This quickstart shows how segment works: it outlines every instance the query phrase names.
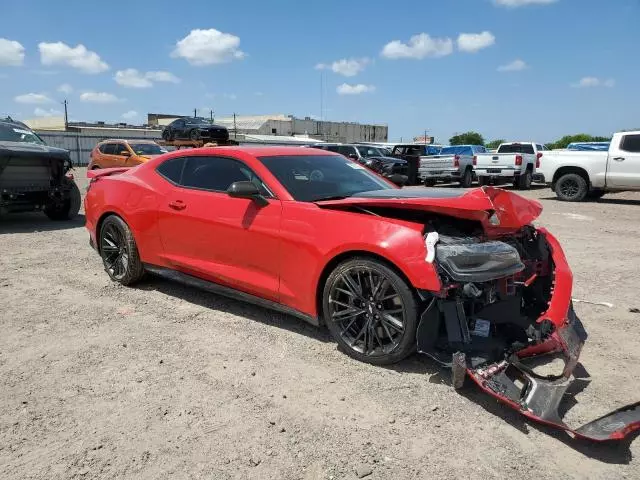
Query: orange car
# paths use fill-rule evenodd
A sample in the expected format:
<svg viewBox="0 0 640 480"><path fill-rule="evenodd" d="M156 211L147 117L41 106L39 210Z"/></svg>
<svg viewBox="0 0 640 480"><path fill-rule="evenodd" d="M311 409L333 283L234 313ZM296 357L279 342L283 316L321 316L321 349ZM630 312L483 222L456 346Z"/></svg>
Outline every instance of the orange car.
<svg viewBox="0 0 640 480"><path fill-rule="evenodd" d="M145 162L152 158L167 152L166 150L153 141L147 140L114 140L106 140L98 143L91 153L88 169L135 166Z"/></svg>

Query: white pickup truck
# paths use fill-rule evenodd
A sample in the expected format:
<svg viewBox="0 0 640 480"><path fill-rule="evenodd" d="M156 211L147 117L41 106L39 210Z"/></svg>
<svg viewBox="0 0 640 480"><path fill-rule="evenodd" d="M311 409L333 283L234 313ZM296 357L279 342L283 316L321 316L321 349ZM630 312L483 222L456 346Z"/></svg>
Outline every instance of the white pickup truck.
<svg viewBox="0 0 640 480"><path fill-rule="evenodd" d="M480 185L508 183L513 183L514 187L525 190L530 189L532 181L539 179L536 170L540 165L541 158L546 150L544 145L531 142L513 142L501 144L495 153L478 154L475 170Z"/></svg>
<svg viewBox="0 0 640 480"><path fill-rule="evenodd" d="M459 145L455 146L443 147L439 155L426 156L420 158L418 173L418 177L427 186L431 186L435 185L437 181L450 182L459 182L462 187L467 188L471 187L475 178L474 171L477 155L482 153L486 153L486 147L477 145Z"/></svg>
<svg viewBox="0 0 640 480"><path fill-rule="evenodd" d="M614 134L608 151L578 151L562 150L544 151L540 172L560 200L577 202L587 199L598 199L608 192L614 192L634 190L640 190L640 131L622 132Z"/></svg>

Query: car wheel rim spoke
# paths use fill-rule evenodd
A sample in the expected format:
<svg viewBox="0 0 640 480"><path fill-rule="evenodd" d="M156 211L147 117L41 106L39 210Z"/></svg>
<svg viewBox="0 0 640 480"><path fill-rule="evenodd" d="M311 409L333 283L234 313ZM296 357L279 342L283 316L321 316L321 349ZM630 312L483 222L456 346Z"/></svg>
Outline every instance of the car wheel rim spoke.
<svg viewBox="0 0 640 480"><path fill-rule="evenodd" d="M329 318L338 327L338 331L345 344L358 353L368 356L377 356L388 355L397 349L405 333L406 310L401 296L387 276L375 268L355 267L340 274L332 285L329 296Z"/></svg>
<svg viewBox="0 0 640 480"><path fill-rule="evenodd" d="M129 259L123 232L115 226L109 225L105 230L102 237L101 246L101 250L104 264L107 271L113 278L118 279L122 278L126 273L128 265Z"/></svg>

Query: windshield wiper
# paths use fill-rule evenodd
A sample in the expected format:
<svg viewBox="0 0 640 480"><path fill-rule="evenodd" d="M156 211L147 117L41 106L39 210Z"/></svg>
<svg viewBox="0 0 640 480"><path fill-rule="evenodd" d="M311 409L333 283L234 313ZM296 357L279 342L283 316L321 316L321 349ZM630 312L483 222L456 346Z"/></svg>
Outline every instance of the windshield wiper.
<svg viewBox="0 0 640 480"><path fill-rule="evenodd" d="M323 201L340 200L351 197L351 194L345 194L343 195L339 195L322 197L314 199L314 202Z"/></svg>

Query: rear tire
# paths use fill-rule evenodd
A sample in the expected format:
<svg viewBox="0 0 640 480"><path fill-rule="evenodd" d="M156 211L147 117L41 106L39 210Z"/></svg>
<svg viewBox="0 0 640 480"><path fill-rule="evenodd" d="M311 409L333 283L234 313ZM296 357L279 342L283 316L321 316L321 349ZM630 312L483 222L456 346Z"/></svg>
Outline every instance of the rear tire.
<svg viewBox="0 0 640 480"><path fill-rule="evenodd" d="M163 140L168 141L173 141L172 136L170 131L167 127L164 131L163 129L162 136Z"/></svg>
<svg viewBox="0 0 640 480"><path fill-rule="evenodd" d="M528 169L524 174L520 175L520 176L517 183L517 188L521 190L529 190L531 189L532 179L532 172Z"/></svg>
<svg viewBox="0 0 640 480"><path fill-rule="evenodd" d="M471 169L466 169L460 182L460 185L464 188L469 188L472 186L473 180L473 174Z"/></svg>
<svg viewBox="0 0 640 480"><path fill-rule="evenodd" d="M561 201L574 202L578 202L584 200L588 192L588 185L586 180L581 175L573 173L569 173L560 177L555 184L555 191L557 196Z"/></svg>
<svg viewBox="0 0 640 480"><path fill-rule="evenodd" d="M189 138L194 141L200 140L201 134L200 136L200 131L197 129L191 129L189 133Z"/></svg>
<svg viewBox="0 0 640 480"><path fill-rule="evenodd" d="M424 182L425 187L434 187L436 184L436 180L434 179L425 179Z"/></svg>
<svg viewBox="0 0 640 480"><path fill-rule="evenodd" d="M336 267L326 280L323 293L323 314L326 325L341 349L348 355L357 360L376 365L386 365L399 362L416 350L416 334L418 319L416 299L411 286L393 270L379 260L362 257L357 257L343 262Z"/></svg>
<svg viewBox="0 0 640 480"><path fill-rule="evenodd" d="M65 178L63 182L69 185L70 183L69 198L60 204L46 206L44 212L51 220L58 221L70 220L74 218L78 215L81 205L81 193L76 183L73 180Z"/></svg>
<svg viewBox="0 0 640 480"><path fill-rule="evenodd" d="M111 215L104 220L101 226L99 234L99 249L105 269L111 280L119 283L123 285L130 285L140 280L145 275L144 267L140 259L139 254L135 240L131 231L127 224L119 217L115 215Z"/></svg>

